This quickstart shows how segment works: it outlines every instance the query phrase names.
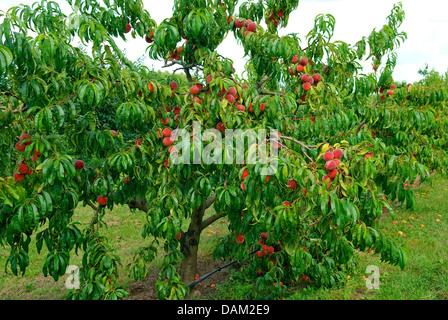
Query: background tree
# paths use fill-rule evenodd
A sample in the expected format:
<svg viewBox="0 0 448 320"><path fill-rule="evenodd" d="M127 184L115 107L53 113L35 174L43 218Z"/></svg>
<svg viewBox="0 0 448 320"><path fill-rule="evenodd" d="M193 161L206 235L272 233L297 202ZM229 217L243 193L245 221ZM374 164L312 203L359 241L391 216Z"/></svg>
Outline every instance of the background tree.
<svg viewBox="0 0 448 320"><path fill-rule="evenodd" d="M391 202L396 201L411 208L416 204L413 192L405 187L405 182L428 178L430 170L446 168L446 89L394 83L392 74L397 58L395 51L407 35L399 30L405 16L401 4L394 5L383 27L352 45L332 39L335 23L333 15L317 15L313 29L302 40L295 34L278 36L278 30L287 25L291 13L300 4L297 0L244 2L235 10L238 1L174 0L173 15L157 25L140 1L94 1L67 1L79 8L79 26L71 29L56 2L41 1L32 6L16 6L7 11L0 26L1 113L0 222L0 242L12 248L6 266L15 274L26 271L31 236L35 236L38 252L45 245L49 252L42 271L56 280L65 273L72 252L83 251L80 289L71 291L68 299L120 299L128 294L117 285L117 271L120 261L107 242L101 222L105 212L120 204L145 211L148 215L141 234L145 241L128 269L135 279L142 279L147 273L149 264L158 255L164 255L157 286L159 299L183 299L188 293L187 284L194 280L201 232L212 223L226 216L230 235L222 238L214 253L215 258L248 259L249 266L241 272L241 278L255 280L254 297L278 297L291 284L309 280L320 286L342 285L356 264L356 250L374 250L384 260L404 268L406 254L374 226L387 209L393 214ZM272 129L281 131L279 137L270 136L257 150L271 147L279 150L277 174L271 176L261 175L261 164L173 164L170 155L181 151L175 149L173 129L184 129L191 133L193 121L200 122L202 130L214 129L214 136L198 145L192 134L192 155L206 147L227 129ZM151 71L139 63L130 62L113 40L130 36L143 38L153 59L164 60L170 74ZM231 60L219 54L216 48L231 32L250 59L246 66L247 78L235 74ZM92 208L92 221L84 230L72 219L75 208L81 204ZM72 44L75 36L92 49L89 54ZM362 73L361 59L372 61L372 70ZM205 210L213 205L217 214L204 218ZM237 142L228 148L236 153ZM186 220L188 229L181 228Z"/></svg>

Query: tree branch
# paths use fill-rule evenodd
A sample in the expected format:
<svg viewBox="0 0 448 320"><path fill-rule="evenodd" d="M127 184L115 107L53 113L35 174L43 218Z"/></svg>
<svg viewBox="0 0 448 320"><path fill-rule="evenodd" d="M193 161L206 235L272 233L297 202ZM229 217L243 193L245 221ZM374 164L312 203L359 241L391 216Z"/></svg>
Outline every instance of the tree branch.
<svg viewBox="0 0 448 320"><path fill-rule="evenodd" d="M146 200L138 197L133 198L128 204L130 208L135 209L133 208L138 209L145 212L146 214L149 210L149 206Z"/></svg>
<svg viewBox="0 0 448 320"><path fill-rule="evenodd" d="M363 126L365 125L366 121L365 119L357 126L355 134L357 135Z"/></svg>
<svg viewBox="0 0 448 320"><path fill-rule="evenodd" d="M205 211L207 209L216 201L216 193L214 193L201 205L201 209Z"/></svg>
<svg viewBox="0 0 448 320"><path fill-rule="evenodd" d="M214 222L227 215L227 213L223 212L222 213L216 214L212 216L211 216L202 222L200 227L201 231Z"/></svg>
<svg viewBox="0 0 448 320"><path fill-rule="evenodd" d="M90 200L89 198L88 200L87 196L85 199L87 204L94 210L95 210L95 211L99 208L93 204Z"/></svg>
<svg viewBox="0 0 448 320"><path fill-rule="evenodd" d="M302 142L291 137L286 136L282 135L279 135L279 137L280 139L289 140L295 143L300 145L301 147L302 145L302 148L308 149L308 150L312 148L316 148L316 146L310 146L306 145Z"/></svg>
<svg viewBox="0 0 448 320"><path fill-rule="evenodd" d="M271 78L271 76L267 76L263 78L258 82L256 84L256 89L257 91L262 87L265 82Z"/></svg>

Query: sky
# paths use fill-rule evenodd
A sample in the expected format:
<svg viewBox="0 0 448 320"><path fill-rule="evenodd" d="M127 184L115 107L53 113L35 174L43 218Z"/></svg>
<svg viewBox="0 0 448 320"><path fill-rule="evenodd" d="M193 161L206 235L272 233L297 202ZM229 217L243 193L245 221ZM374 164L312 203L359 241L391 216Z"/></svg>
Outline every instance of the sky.
<svg viewBox="0 0 448 320"><path fill-rule="evenodd" d="M423 78L418 73L418 69L423 69L427 63L429 68L443 73L448 70L448 38L445 34L448 30L448 0L402 0L403 7L406 17L399 31L407 32L407 39L397 51L398 58L396 67L393 76L395 81L415 82ZM368 36L375 27L378 31L386 22L386 18L397 1L389 0L377 0L373 1L361 0L300 0L298 8L290 15L288 27L279 30L279 35L285 35L292 32L297 33L302 40L302 46L306 43L305 36L313 27L315 17L319 14L332 14L336 21L334 33L332 41L340 40L353 45L364 36ZM153 61L146 54L147 43L141 38L134 39L129 35L126 43L120 39L116 40L121 48L126 48L127 57L132 61L146 55L145 63L148 67L160 70L163 62ZM238 74L243 72L247 58L243 58L243 50L230 33L218 48L218 53L233 60L233 64ZM148 10L152 18L158 23L171 16L174 0L144 0L144 8ZM21 4L33 4L35 0L0 0L0 10L5 11L10 7ZM53 0L61 5L64 13L69 14L72 10L65 0ZM366 73L371 71L371 62L363 63ZM263 21L261 27L266 27ZM171 70L167 68L163 70Z"/></svg>

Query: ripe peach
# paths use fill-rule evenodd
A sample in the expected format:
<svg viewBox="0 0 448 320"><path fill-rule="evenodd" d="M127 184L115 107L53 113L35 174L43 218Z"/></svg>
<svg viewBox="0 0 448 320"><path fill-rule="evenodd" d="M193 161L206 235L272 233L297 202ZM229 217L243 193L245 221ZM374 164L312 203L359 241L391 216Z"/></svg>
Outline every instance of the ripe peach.
<svg viewBox="0 0 448 320"><path fill-rule="evenodd" d="M296 70L292 65L289 69L289 73L290 75L294 75Z"/></svg>
<svg viewBox="0 0 448 320"><path fill-rule="evenodd" d="M23 134L20 138L20 142L25 141L23 140L30 139L33 137L31 135L27 134ZM28 141L27 141L23 144L28 145L29 145L33 142L30 140Z"/></svg>
<svg viewBox="0 0 448 320"><path fill-rule="evenodd" d="M311 89L311 83L307 82L303 83L302 86L303 90L307 91Z"/></svg>
<svg viewBox="0 0 448 320"><path fill-rule="evenodd" d="M251 32L255 32L257 27L257 24L254 22L250 22L247 26L247 30Z"/></svg>
<svg viewBox="0 0 448 320"><path fill-rule="evenodd" d="M18 173L14 173L13 176L14 180L17 182L23 181L24 179L24 175Z"/></svg>
<svg viewBox="0 0 448 320"><path fill-rule="evenodd" d="M161 122L162 120L162 124L167 125L168 125L169 121L169 119L167 116L164 120L162 117Z"/></svg>
<svg viewBox="0 0 448 320"><path fill-rule="evenodd" d="M328 172L331 171L332 171L337 168L337 165L335 161L331 160L326 162L325 167Z"/></svg>
<svg viewBox="0 0 448 320"><path fill-rule="evenodd" d="M298 60L298 56L296 54L291 61L292 64L296 64Z"/></svg>
<svg viewBox="0 0 448 320"><path fill-rule="evenodd" d="M219 122L216 127L217 130L221 131L221 132L225 130L225 127L223 123L221 122Z"/></svg>
<svg viewBox="0 0 448 320"><path fill-rule="evenodd" d="M249 174L248 169L245 169L242 174L242 175L241 179L244 180L248 175Z"/></svg>
<svg viewBox="0 0 448 320"><path fill-rule="evenodd" d="M244 243L244 239L245 240L243 235L239 235L238 237L237 235L237 243L241 244Z"/></svg>
<svg viewBox="0 0 448 320"><path fill-rule="evenodd" d="M245 21L243 20L240 21L238 18L235 20L235 27L237 28L241 28L245 25Z"/></svg>
<svg viewBox="0 0 448 320"><path fill-rule="evenodd" d="M130 24L128 23L125 28L125 33L126 33L130 32L132 28Z"/></svg>
<svg viewBox="0 0 448 320"><path fill-rule="evenodd" d="M211 83L212 79L211 75L209 75L206 77L206 81L208 84Z"/></svg>
<svg viewBox="0 0 448 320"><path fill-rule="evenodd" d="M295 189L297 187L297 183L293 180L289 180L287 184L288 188L293 189Z"/></svg>
<svg viewBox="0 0 448 320"><path fill-rule="evenodd" d="M323 158L325 162L326 160L326 162L334 159L334 153L330 151L328 151L324 153Z"/></svg>
<svg viewBox="0 0 448 320"><path fill-rule="evenodd" d="M21 174L26 174L29 170L29 168L27 164L26 163L22 163L18 168L17 171Z"/></svg>
<svg viewBox="0 0 448 320"><path fill-rule="evenodd" d="M343 151L341 149L337 149L333 152L334 158L339 159L343 156Z"/></svg>
<svg viewBox="0 0 448 320"><path fill-rule="evenodd" d="M238 111L243 111L244 113L245 109L245 106L241 104L238 104L236 107Z"/></svg>
<svg viewBox="0 0 448 320"><path fill-rule="evenodd" d="M301 73L305 70L304 69L303 65L299 64L296 69L297 73Z"/></svg>
<svg viewBox="0 0 448 320"><path fill-rule="evenodd" d="M97 202L102 206L106 205L107 203L107 199L108 201L107 197L104 197L101 195L97 197Z"/></svg>
<svg viewBox="0 0 448 320"><path fill-rule="evenodd" d="M165 147L167 147L171 145L172 144L172 140L171 137L166 137L164 138L163 138L162 142Z"/></svg>
<svg viewBox="0 0 448 320"><path fill-rule="evenodd" d="M305 57L303 57L301 58L299 63L304 66L304 67L308 65L308 59Z"/></svg>
<svg viewBox="0 0 448 320"><path fill-rule="evenodd" d="M334 179L336 177L338 170L336 169L334 170L333 170L328 173L328 177L331 179Z"/></svg>
<svg viewBox="0 0 448 320"><path fill-rule="evenodd" d="M262 113L265 109L265 105L266 104L262 103L260 105L260 110Z"/></svg>
<svg viewBox="0 0 448 320"><path fill-rule="evenodd" d="M307 74L303 74L301 77L301 81L304 83L309 82L310 76Z"/></svg>
<svg viewBox="0 0 448 320"><path fill-rule="evenodd" d="M233 87L229 87L228 91L227 92L233 96L236 97L237 93L237 90Z"/></svg>
<svg viewBox="0 0 448 320"><path fill-rule="evenodd" d="M317 73L314 73L313 76L314 81L317 83L320 81L321 81L321 75Z"/></svg>
<svg viewBox="0 0 448 320"><path fill-rule="evenodd" d="M169 128L164 128L166 129L163 129L162 133L164 137L170 137L172 132L173 131Z"/></svg>
<svg viewBox="0 0 448 320"><path fill-rule="evenodd" d="M35 151L35 152L33 156L32 155L32 160L33 162L37 162L37 161L41 154L39 150Z"/></svg>
<svg viewBox="0 0 448 320"><path fill-rule="evenodd" d="M178 85L176 81L171 81L170 83L170 87L172 90L176 90L178 87Z"/></svg>
<svg viewBox="0 0 448 320"><path fill-rule="evenodd" d="M77 160L76 162L75 160L74 167L78 170L80 170L84 168L84 162L81 160Z"/></svg>
<svg viewBox="0 0 448 320"><path fill-rule="evenodd" d="M194 95L198 94L199 92L199 88L195 85L190 88L190 93Z"/></svg>
<svg viewBox="0 0 448 320"><path fill-rule="evenodd" d="M234 103L235 99L235 97L233 95L229 94L228 94L225 99L230 103Z"/></svg>
<svg viewBox="0 0 448 320"><path fill-rule="evenodd" d="M26 146L26 144L24 143L19 142L17 143L16 143L15 147L17 151L22 152L25 150Z"/></svg>

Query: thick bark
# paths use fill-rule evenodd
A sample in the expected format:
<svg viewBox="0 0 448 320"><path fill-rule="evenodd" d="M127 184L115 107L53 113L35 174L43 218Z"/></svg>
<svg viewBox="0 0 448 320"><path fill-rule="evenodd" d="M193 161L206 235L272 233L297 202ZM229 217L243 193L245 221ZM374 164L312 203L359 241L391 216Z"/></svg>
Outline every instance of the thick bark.
<svg viewBox="0 0 448 320"><path fill-rule="evenodd" d="M201 231L200 227L204 213L205 209L201 207L193 211L191 218L191 222L189 228L187 232L183 234L182 239L181 246L181 250L184 256L181 265L181 278L183 282L188 284L195 280L195 276L197 272L197 256Z"/></svg>

